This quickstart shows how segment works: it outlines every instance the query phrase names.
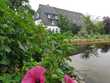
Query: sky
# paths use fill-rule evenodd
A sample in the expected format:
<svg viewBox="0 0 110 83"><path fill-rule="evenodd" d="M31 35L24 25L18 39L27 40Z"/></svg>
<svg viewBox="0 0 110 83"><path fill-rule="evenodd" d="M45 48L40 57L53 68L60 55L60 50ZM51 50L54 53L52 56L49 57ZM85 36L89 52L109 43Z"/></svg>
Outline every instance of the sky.
<svg viewBox="0 0 110 83"><path fill-rule="evenodd" d="M48 5L59 8L68 10L73 11L79 12L84 14L85 15L90 15L96 18L96 17L99 18L105 16L110 16L110 0L29 0L30 2L30 4L34 10L37 10L40 3L41 4Z"/></svg>

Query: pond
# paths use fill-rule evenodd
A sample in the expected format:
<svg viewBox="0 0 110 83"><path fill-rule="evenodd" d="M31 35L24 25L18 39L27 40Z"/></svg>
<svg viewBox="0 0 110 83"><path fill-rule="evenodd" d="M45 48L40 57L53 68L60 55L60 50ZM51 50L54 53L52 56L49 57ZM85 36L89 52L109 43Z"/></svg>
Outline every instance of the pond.
<svg viewBox="0 0 110 83"><path fill-rule="evenodd" d="M86 83L110 83L110 51L106 53L104 53L98 52L98 56L93 56L88 59L83 59L79 56L81 55L77 55L70 57L72 58L72 62L71 65L75 67L78 72L80 72L80 73L84 78Z"/></svg>

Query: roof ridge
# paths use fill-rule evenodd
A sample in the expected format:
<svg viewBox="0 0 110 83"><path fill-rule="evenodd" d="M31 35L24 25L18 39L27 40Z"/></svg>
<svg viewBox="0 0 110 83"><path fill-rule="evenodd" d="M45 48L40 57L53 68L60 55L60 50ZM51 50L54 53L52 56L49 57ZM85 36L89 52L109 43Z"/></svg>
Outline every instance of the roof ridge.
<svg viewBox="0 0 110 83"><path fill-rule="evenodd" d="M50 4L45 5L43 4L39 4L39 6L48 6L48 7L60 10L67 11L73 13L84 15L82 13L70 10L60 8L52 6L48 5Z"/></svg>

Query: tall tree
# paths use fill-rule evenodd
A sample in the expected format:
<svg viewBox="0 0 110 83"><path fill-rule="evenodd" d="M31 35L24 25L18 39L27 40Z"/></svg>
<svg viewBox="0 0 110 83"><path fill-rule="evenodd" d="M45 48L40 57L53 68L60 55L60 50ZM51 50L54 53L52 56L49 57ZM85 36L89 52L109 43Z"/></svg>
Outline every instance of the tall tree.
<svg viewBox="0 0 110 83"><path fill-rule="evenodd" d="M17 9L22 6L27 5L25 4L30 2L27 0L9 0L10 7L13 9Z"/></svg>
<svg viewBox="0 0 110 83"><path fill-rule="evenodd" d="M18 11L22 11L22 12L34 14L35 11L31 9L31 7L29 3L29 0L9 0L8 3L10 8L17 12Z"/></svg>
<svg viewBox="0 0 110 83"><path fill-rule="evenodd" d="M89 16L84 16L83 19L84 24L83 25L79 33L84 34L84 35L87 34L87 35L90 34L98 34L96 33L100 34L104 33L104 32L103 28L104 30L103 22L101 21L96 20L96 21L91 20L91 17Z"/></svg>
<svg viewBox="0 0 110 83"><path fill-rule="evenodd" d="M103 20L104 24L104 29L106 34L110 34L110 17L106 17L102 18L105 20Z"/></svg>

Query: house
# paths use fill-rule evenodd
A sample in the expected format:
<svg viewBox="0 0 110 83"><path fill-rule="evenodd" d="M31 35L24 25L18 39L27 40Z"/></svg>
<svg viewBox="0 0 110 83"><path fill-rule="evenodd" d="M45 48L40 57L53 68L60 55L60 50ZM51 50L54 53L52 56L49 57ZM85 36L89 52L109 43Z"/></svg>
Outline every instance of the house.
<svg viewBox="0 0 110 83"><path fill-rule="evenodd" d="M78 26L81 26L83 22L82 23L81 17L82 19L83 14L76 12L66 10L57 8L56 7L52 7L48 5L42 5L40 4L38 9L35 15L35 20L38 25L41 21L45 26L46 26L48 30L55 32L60 32L60 29L57 24L58 20L58 15L62 15L65 16L72 22Z"/></svg>

